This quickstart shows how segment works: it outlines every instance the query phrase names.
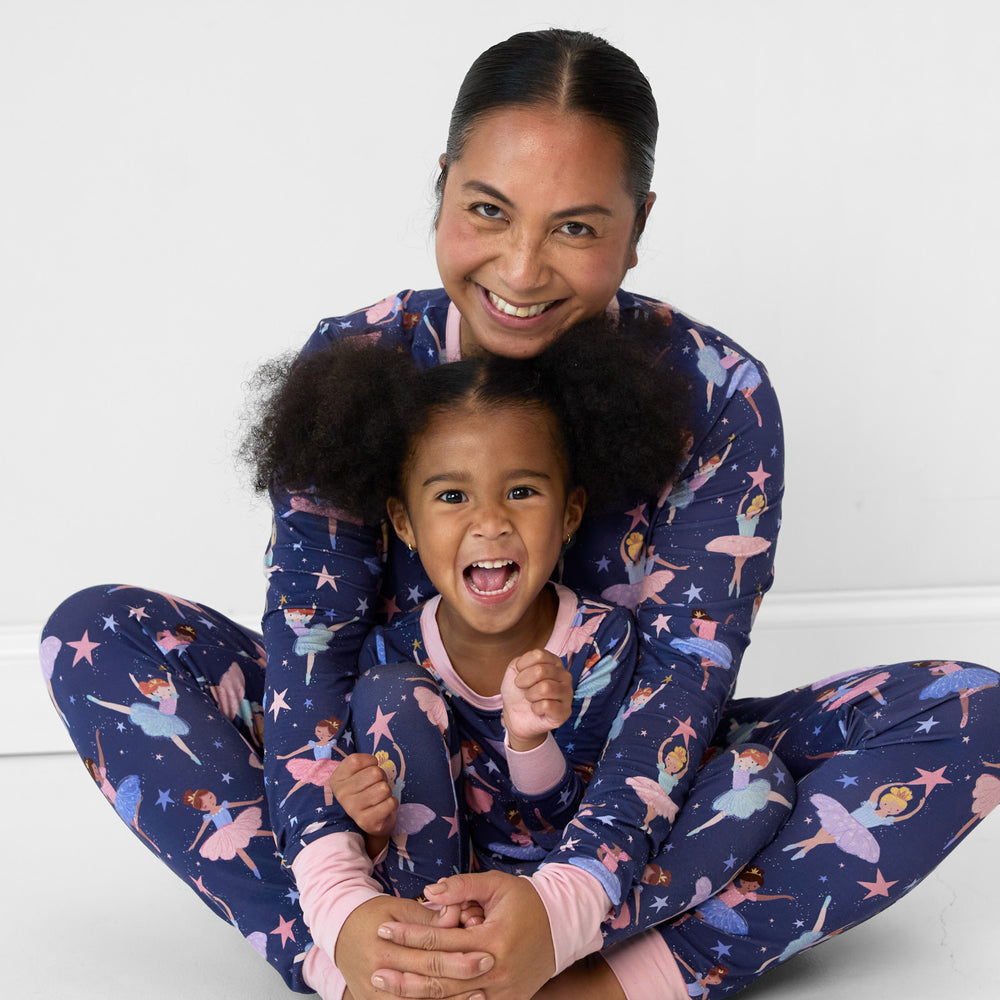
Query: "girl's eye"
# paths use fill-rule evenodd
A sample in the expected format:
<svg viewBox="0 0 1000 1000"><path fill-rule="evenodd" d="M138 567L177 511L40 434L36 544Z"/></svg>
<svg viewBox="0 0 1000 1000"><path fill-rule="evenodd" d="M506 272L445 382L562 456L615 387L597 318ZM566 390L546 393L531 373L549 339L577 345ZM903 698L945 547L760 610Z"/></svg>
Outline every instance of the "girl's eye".
<svg viewBox="0 0 1000 1000"><path fill-rule="evenodd" d="M508 494L509 498L514 500L525 499L530 497L536 495L537 491L531 487L527 486L518 486L511 489Z"/></svg>
<svg viewBox="0 0 1000 1000"><path fill-rule="evenodd" d="M485 218L490 219L503 219L503 211L499 206L489 203L478 203L472 206L475 212Z"/></svg>
<svg viewBox="0 0 1000 1000"><path fill-rule="evenodd" d="M593 230L588 226L579 222L571 221L565 223L560 227L560 231L569 236L579 236L593 234Z"/></svg>
<svg viewBox="0 0 1000 1000"><path fill-rule="evenodd" d="M462 503L465 499L465 495L462 491L456 490L448 490L438 494L438 499L446 503L453 504Z"/></svg>

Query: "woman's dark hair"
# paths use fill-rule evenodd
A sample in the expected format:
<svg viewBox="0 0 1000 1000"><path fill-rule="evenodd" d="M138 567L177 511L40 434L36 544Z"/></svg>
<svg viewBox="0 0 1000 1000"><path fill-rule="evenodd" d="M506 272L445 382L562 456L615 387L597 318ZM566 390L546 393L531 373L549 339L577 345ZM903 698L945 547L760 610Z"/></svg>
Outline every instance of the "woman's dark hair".
<svg viewBox="0 0 1000 1000"><path fill-rule="evenodd" d="M535 358L514 359L488 355L420 370L410 355L371 343L371 334L346 338L293 360L270 363L257 373L256 389L265 393L241 452L254 468L254 487L306 493L370 524L385 517L388 497L405 498L403 478L408 457L432 418L442 412L465 408L512 406L543 409L553 415L568 474L567 487L584 486L590 513L608 510L620 501L656 497L676 472L682 457L689 394L685 383L655 359L663 348L662 323L656 319L630 321L627 335L618 331L604 315L573 327Z"/></svg>
<svg viewBox="0 0 1000 1000"><path fill-rule="evenodd" d="M484 51L473 63L463 81L451 115L444 165L436 186L439 201L443 194L448 165L460 159L469 135L482 116L507 107L553 105L564 111L588 115L599 119L619 136L626 157L624 182L640 213L651 187L658 126L657 107L648 81L633 59L603 39L587 32L560 29L550 29L516 34ZM636 218L639 230L645 219Z"/></svg>

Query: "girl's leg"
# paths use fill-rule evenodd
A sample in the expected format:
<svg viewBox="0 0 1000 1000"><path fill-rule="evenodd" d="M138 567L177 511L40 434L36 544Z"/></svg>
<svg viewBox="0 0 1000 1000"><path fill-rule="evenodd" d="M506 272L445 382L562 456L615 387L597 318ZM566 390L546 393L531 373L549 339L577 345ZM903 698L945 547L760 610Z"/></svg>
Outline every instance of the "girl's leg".
<svg viewBox="0 0 1000 1000"><path fill-rule="evenodd" d="M898 664L850 676L857 697L830 699L830 681L768 699L732 702L720 733L746 731L759 722L774 723L756 728L756 740L768 733L771 744L784 731L779 753L799 782L796 806L774 840L752 859L763 883L741 899L732 887L690 915L656 929L675 956L687 985L706 976L731 994L794 954L874 916L915 887L968 832L970 816L978 822L1000 799L1000 783L991 784L989 764L1000 760L1000 675L972 665L946 665L951 681L934 685L933 664ZM821 825L831 837L802 855L799 845L812 840ZM981 688L968 697L968 718L963 726L963 684ZM883 701L863 689L877 677Z"/></svg>
<svg viewBox="0 0 1000 1000"><path fill-rule="evenodd" d="M416 663L403 663L374 666L359 678L351 698L351 724L355 751L373 754L386 753L385 764L400 802L396 825L386 856L375 868L375 876L390 893L409 898L420 897L425 886L443 876L469 870L470 860L465 805L459 806L453 760L457 763L459 748L453 716L436 683Z"/></svg>
<svg viewBox="0 0 1000 1000"><path fill-rule="evenodd" d="M99 586L71 596L54 612L43 632L41 655L43 673L50 679L54 698L80 756L98 760L98 735L109 783L116 788L131 774L137 777L141 794L134 822L125 821L156 858L167 864L206 904L235 927L295 991L308 992L301 978L301 959L311 940L300 913L293 879L282 867L271 838L254 836L241 852L250 856L261 876L259 880L241 859L208 861L198 850L216 830L210 822L197 846L189 849L203 822L203 814L185 803L185 793L206 789L219 801L248 802L264 797L259 723L264 686L264 654L257 638L208 607L137 587ZM172 681L177 694L174 713L160 711L158 702L141 693L137 684L156 678ZM266 801L260 801L262 831L270 829ZM125 712L104 707L100 701L125 707ZM180 739L200 763L175 744Z"/></svg>

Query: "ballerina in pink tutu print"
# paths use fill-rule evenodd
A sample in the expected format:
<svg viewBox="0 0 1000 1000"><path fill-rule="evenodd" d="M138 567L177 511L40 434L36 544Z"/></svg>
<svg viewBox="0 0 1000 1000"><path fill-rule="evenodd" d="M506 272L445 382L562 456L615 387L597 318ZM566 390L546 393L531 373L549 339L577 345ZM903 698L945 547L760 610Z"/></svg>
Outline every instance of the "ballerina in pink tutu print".
<svg viewBox="0 0 1000 1000"><path fill-rule="evenodd" d="M665 603L659 594L675 576L674 570L686 570L690 567L671 564L656 554L653 546L646 547L644 535L638 531L631 531L620 542L620 553L629 582L610 586L602 592L602 597L606 600L634 611L641 602L651 599L660 604ZM658 565L666 568L657 570Z"/></svg>
<svg viewBox="0 0 1000 1000"><path fill-rule="evenodd" d="M273 837L270 830L261 830L262 813L257 804L263 800L263 796L244 802L219 802L213 792L204 788L184 792L183 802L203 815L203 823L187 851L193 850L209 825L214 824L216 829L204 842L199 849L199 854L208 860L231 860L238 855L258 879L262 877L256 865L245 850L253 836ZM230 810L248 806L234 819Z"/></svg>
<svg viewBox="0 0 1000 1000"><path fill-rule="evenodd" d="M689 768L688 754L686 748L678 745L664 755L664 749L669 739L661 744L658 753L658 776L656 782L645 776L629 776L625 782L634 790L639 798L648 808L641 828L647 833L651 832L650 823L655 817L666 817L671 823L675 819L678 807L669 796Z"/></svg>
<svg viewBox="0 0 1000 1000"><path fill-rule="evenodd" d="M727 554L733 557L735 562L734 574L729 585L728 592L731 597L735 591L736 598L740 596L741 574L743 566L747 559L764 552L772 545L768 539L755 536L760 517L769 509L766 497L762 490L750 499L753 488L743 495L736 514L738 534L721 536L711 539L705 546L707 551Z"/></svg>
<svg viewBox="0 0 1000 1000"><path fill-rule="evenodd" d="M295 783L280 802L281 807L293 793L308 784L323 788L326 806L332 806L334 798L333 791L328 782L330 777L341 761L333 759L333 750L336 749L341 759L345 756L344 752L334 747L334 739L342 727L341 721L331 717L317 723L314 730L316 738L290 753L276 756L278 760L287 760L286 769L295 779ZM311 750L313 754L313 759L298 758L298 755Z"/></svg>
<svg viewBox="0 0 1000 1000"><path fill-rule="evenodd" d="M1000 804L1000 776L984 773L977 778L972 794L973 801L972 808L972 816L951 839L946 846L946 850L954 841L959 839L968 829L981 820ZM992 763L984 761L982 766L1000 770L1000 763Z"/></svg>

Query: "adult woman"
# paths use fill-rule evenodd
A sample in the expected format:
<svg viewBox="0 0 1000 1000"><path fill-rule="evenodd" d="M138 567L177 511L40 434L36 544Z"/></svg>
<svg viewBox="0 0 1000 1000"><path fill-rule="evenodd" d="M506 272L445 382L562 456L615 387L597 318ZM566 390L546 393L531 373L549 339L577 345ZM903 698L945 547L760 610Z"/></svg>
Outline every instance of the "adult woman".
<svg viewBox="0 0 1000 1000"><path fill-rule="evenodd" d="M952 690L921 701L922 671L880 667L880 702L861 696L833 711L810 689L759 702L728 702L756 606L769 586L782 489L780 418L763 366L726 338L659 303L618 291L655 198L650 191L657 114L647 83L631 59L593 37L564 31L518 35L480 56L461 87L442 164L436 250L444 291L400 293L363 312L321 323L312 342L372 327L430 365L482 350L513 356L533 354L576 322L610 308L626 330L633 316L653 313L663 318L663 349L691 386L690 459L675 484L583 529L565 558L564 579L574 587L633 598L646 640L637 687L577 816L536 881L491 874L458 876L431 897L445 903L479 900L487 917L481 926L427 928L429 913L414 902L375 895L361 871L345 879L328 848L349 827L320 787L306 786L288 801L288 771L281 758L302 744L295 726L341 716L354 676L357 647L377 614L387 618L430 595L414 561L395 539L379 559L380 533L346 522L307 496L276 496L268 608L264 620L267 678L257 642L209 609L152 592L129 592L130 628L97 652L86 626L123 592L102 587L76 596L57 610L46 631L47 649L95 667L60 682L60 707L68 683L80 688L67 714L82 751L93 728L90 705L124 703L124 655L175 671L185 707L238 663L245 678L236 727L184 708L198 759L171 764L177 773L224 766L235 798L253 800L261 779L245 758L254 703L265 704L265 788L278 847L295 872L316 947L303 956L294 925L301 915L279 864L254 856L261 883L252 893L239 866L193 874L179 856L173 866L207 895L227 900L227 913L246 936L280 934L267 956L293 986L334 994L333 955L354 997L373 995L372 985L407 996L556 996L569 988L579 995L640 997L639 960L652 996L681 995L710 979L737 990L776 959L793 953L802 925L821 911L826 935L871 916L934 867L968 807L960 775L996 755L996 734L983 726L997 710L998 678L987 673L963 706ZM715 800L700 795L694 772L715 734L757 727L800 782L798 801L781 833L753 858L699 858L695 815ZM748 933L721 933L695 917L667 926L663 919L710 894L751 859L785 899L781 921L742 905ZM686 751L688 766L669 792L675 805L691 795L671 832L668 808L651 817L634 779L657 782L664 740ZM926 801L915 823L877 822L845 808L886 783L914 790ZM838 815L838 867L825 874L785 849L803 840L816 811ZM163 651L154 637L185 619L202 623L185 647ZM165 811L154 837L168 855L179 837ZM736 780L741 809L714 822L737 824L757 807ZM603 945L629 939L603 959L573 963ZM704 964L716 940L725 963ZM662 874L668 862L674 896L669 902ZM709 479L703 469L713 456L725 456ZM835 757L850 753L849 775ZM867 671L854 671L859 693Z"/></svg>

